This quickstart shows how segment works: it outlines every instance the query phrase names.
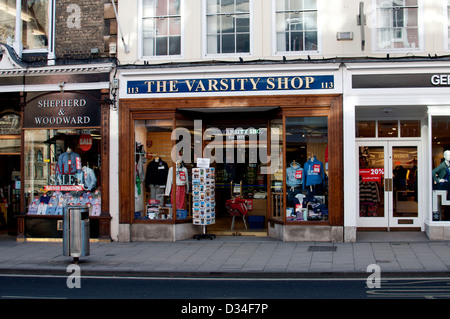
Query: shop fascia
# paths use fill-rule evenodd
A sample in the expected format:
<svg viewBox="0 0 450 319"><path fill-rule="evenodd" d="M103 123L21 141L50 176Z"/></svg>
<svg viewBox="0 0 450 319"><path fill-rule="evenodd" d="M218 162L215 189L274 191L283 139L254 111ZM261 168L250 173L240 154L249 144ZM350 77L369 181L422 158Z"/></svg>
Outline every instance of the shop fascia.
<svg viewBox="0 0 450 319"><path fill-rule="evenodd" d="M85 125L90 123L91 119L89 116L67 116L65 108L77 107L84 108L87 104L86 99L67 99L55 100L39 100L36 106L40 109L45 108L58 108L56 115L58 116L35 116L35 124L38 125L51 125L55 124L76 125Z"/></svg>
<svg viewBox="0 0 450 319"><path fill-rule="evenodd" d="M83 95L71 92L55 93L46 94L41 98L37 98L27 103L25 115L25 121L24 126L27 128L45 128L64 127L93 126L100 126L100 111L99 102L91 98L84 97Z"/></svg>
<svg viewBox="0 0 450 319"><path fill-rule="evenodd" d="M315 90L334 89L334 75L321 75L317 76L290 76L268 77L223 78L191 79L150 80L127 81L127 93L132 95L141 94L180 93L222 92L245 91L265 91L288 90Z"/></svg>

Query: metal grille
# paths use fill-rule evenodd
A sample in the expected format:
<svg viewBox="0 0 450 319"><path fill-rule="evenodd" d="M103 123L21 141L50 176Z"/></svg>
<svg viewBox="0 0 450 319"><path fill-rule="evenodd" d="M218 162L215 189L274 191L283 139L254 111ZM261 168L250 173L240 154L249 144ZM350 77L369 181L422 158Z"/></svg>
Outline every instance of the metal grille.
<svg viewBox="0 0 450 319"><path fill-rule="evenodd" d="M308 251L336 251L337 247L335 246L309 246Z"/></svg>

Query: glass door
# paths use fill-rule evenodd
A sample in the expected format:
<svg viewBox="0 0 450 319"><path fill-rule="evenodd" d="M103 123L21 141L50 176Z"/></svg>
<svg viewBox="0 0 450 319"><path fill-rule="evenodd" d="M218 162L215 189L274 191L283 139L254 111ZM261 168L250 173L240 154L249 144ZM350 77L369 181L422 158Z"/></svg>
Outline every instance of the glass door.
<svg viewBox="0 0 450 319"><path fill-rule="evenodd" d="M415 227L421 227L419 220L418 177L418 154L420 150L419 142L386 141L384 142L357 142L358 155L359 197L359 213L357 217L357 227L362 228L369 228L391 230L398 228Z"/></svg>

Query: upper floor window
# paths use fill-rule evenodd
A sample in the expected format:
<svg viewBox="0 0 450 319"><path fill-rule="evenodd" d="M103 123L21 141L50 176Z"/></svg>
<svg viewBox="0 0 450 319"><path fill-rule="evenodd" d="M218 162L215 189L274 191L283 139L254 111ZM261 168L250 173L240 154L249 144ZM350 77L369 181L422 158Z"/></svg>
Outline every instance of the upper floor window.
<svg viewBox="0 0 450 319"><path fill-rule="evenodd" d="M53 5L53 0L24 0L20 1L12 0L0 0L0 41L12 45L21 45L20 50L47 50L49 45L49 41L51 30L50 26L52 18L50 12L52 12L51 8Z"/></svg>
<svg viewBox="0 0 450 319"><path fill-rule="evenodd" d="M180 4L181 0L142 0L142 28L142 56L146 57L165 56L174 56L181 55L181 15Z"/></svg>
<svg viewBox="0 0 450 319"><path fill-rule="evenodd" d="M450 50L450 3L448 3L444 6L446 6L446 14L447 14L446 18L447 28L447 35L446 33L447 40L446 38L445 42L447 45L447 49Z"/></svg>
<svg viewBox="0 0 450 319"><path fill-rule="evenodd" d="M227 54L250 53L250 0L206 0L206 28L207 54Z"/></svg>
<svg viewBox="0 0 450 319"><path fill-rule="evenodd" d="M376 0L376 9L377 18L376 20L377 26L376 30L377 34L377 49L381 50L394 49L419 49L419 11L418 0Z"/></svg>
<svg viewBox="0 0 450 319"><path fill-rule="evenodd" d="M276 48L277 52L290 52L313 51L317 51L318 49L317 11L317 0L275 0L276 5L275 9L276 31Z"/></svg>

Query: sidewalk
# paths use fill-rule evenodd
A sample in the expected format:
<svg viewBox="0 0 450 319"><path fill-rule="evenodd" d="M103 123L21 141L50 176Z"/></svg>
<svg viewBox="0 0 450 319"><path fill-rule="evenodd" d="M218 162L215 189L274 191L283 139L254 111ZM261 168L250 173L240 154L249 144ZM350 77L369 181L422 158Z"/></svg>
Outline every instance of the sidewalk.
<svg viewBox="0 0 450 319"><path fill-rule="evenodd" d="M380 265L381 274L395 276L418 275L429 276L450 276L450 241L428 241L425 235L418 233L417 238L409 236L408 241L404 240L406 234L389 238L372 233L367 233L358 237L356 243L288 242L283 242L266 237L220 236L213 240L189 240L174 242L133 242L129 243L111 242L90 242L90 256L80 257L79 265L83 275L187 276L223 276L268 277L341 276L348 277L367 276L367 267L372 264ZM62 242L17 242L14 237L0 236L0 273L44 274L54 274L67 275L67 266L72 263L72 257L62 256Z"/></svg>

